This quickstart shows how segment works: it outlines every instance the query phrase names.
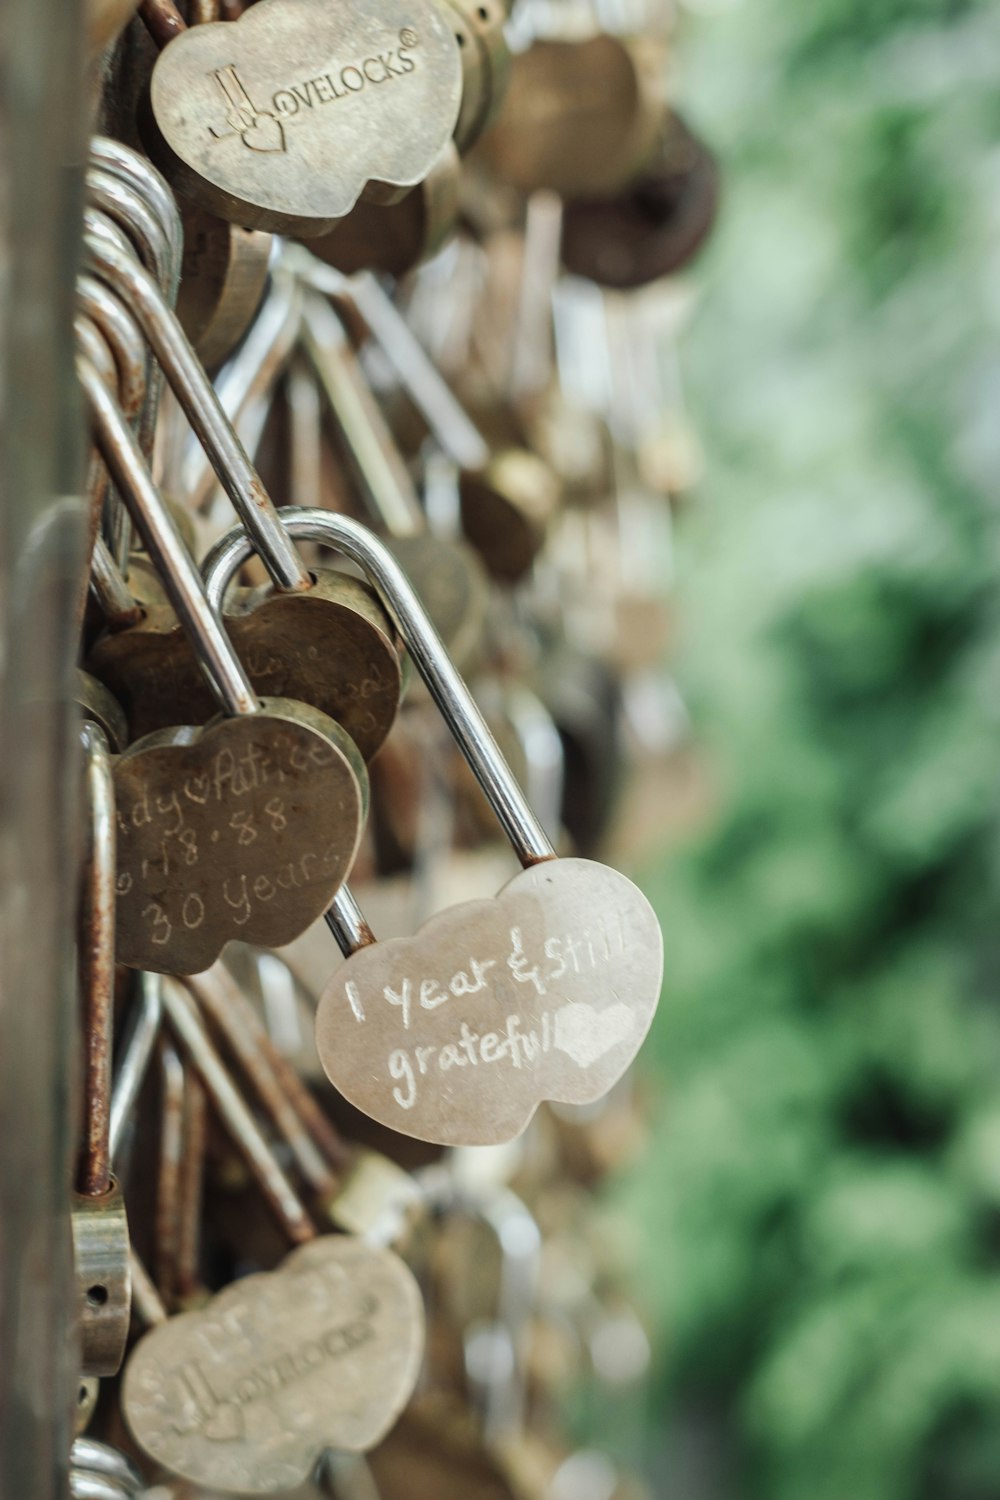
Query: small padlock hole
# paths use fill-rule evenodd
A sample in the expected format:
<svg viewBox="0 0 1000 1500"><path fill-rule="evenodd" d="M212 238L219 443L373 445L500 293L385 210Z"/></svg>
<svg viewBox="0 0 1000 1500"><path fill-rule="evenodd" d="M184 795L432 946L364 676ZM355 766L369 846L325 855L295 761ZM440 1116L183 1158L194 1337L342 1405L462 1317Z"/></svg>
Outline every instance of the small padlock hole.
<svg viewBox="0 0 1000 1500"><path fill-rule="evenodd" d="M108 1300L108 1291L107 1287L101 1284L96 1284L87 1289L86 1295L88 1304L94 1308L99 1308L104 1306Z"/></svg>

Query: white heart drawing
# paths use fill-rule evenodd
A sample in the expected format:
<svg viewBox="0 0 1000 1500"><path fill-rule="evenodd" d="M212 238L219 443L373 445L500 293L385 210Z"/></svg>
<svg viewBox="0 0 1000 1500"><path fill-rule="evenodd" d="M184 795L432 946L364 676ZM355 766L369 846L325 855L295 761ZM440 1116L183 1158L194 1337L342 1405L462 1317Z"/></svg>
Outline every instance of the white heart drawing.
<svg viewBox="0 0 1000 1500"><path fill-rule="evenodd" d="M569 1056L583 1069L605 1055L621 1042L631 1039L635 1025L635 1015L625 1004L619 1003L600 1010L584 1002L570 1002L561 1007L554 1015L554 1046Z"/></svg>

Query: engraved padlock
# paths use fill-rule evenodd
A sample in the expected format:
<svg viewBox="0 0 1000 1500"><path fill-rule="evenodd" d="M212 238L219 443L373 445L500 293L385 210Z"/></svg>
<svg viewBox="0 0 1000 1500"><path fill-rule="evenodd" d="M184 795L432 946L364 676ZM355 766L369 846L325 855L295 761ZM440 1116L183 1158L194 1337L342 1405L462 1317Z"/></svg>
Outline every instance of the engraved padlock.
<svg viewBox="0 0 1000 1500"><path fill-rule="evenodd" d="M421 181L453 133L462 94L459 49L446 19L432 0L383 0L376 11L357 0L331 6L322 0L260 0L236 22L186 27L175 6L156 0L142 12L163 49L154 66L142 125L150 152L177 189L214 212L245 227L300 234L329 232L364 193L387 202Z"/></svg>
<svg viewBox="0 0 1000 1500"><path fill-rule="evenodd" d="M367 777L357 748L339 725L317 710L287 698L267 698L262 708L220 623L207 608L199 574L146 468L132 434L99 376L82 360L79 371L98 441L182 625L189 634L223 715L205 728L178 728L145 738L117 760L114 770L119 809L118 958L129 966L171 972L198 972L210 965L229 939L255 940L267 946L290 941L319 915L353 863L367 809Z"/></svg>
<svg viewBox="0 0 1000 1500"><path fill-rule="evenodd" d="M557 858L550 840L528 806L466 686L451 662L402 570L383 544L357 522L323 512L281 513L293 534L321 540L361 566L391 613L421 676L503 826L523 869L492 901L468 902L431 918L414 938L378 943L345 886L326 918L347 959L324 992L317 1015L317 1044L323 1067L339 1092L370 1116L406 1134L441 1144L495 1144L520 1134L543 1099L582 1104L602 1097L630 1065L651 1023L659 998L663 964L662 934L647 900L626 877L594 861ZM208 593L216 607L253 544L239 529L220 540L203 564Z"/></svg>
<svg viewBox="0 0 1000 1500"><path fill-rule="evenodd" d="M81 1347L81 1370L84 1375L113 1375L121 1366L128 1334L131 1302L128 1222L120 1187L111 1170L110 1107L114 982L116 865L115 804L111 762L106 739L98 726L88 722L80 728L85 755L88 817L83 872L78 953L83 1014L84 1064L82 1143L73 1205L72 1224Z"/></svg>
<svg viewBox="0 0 1000 1500"><path fill-rule="evenodd" d="M119 289L154 349L175 394L237 512L256 541L273 585L248 597L233 626L237 650L255 687L271 696L298 698L341 722L366 757L374 754L392 725L401 692L400 664L389 624L374 598L360 584L326 569L310 573L276 516L274 506L224 411L216 393L176 319L150 277L97 216L88 215L86 242L94 271ZM142 692L152 671L155 692L155 658L131 691ZM124 701L126 682L108 677L113 688Z"/></svg>

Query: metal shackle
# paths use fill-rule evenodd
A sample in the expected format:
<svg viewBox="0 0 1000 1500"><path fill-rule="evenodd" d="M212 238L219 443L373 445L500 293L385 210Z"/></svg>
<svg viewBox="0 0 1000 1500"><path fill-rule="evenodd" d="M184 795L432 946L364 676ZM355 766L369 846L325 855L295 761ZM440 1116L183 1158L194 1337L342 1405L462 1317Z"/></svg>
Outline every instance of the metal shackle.
<svg viewBox="0 0 1000 1500"><path fill-rule="evenodd" d="M519 786L463 678L459 674L406 575L387 547L365 526L349 518L318 509L292 508L281 509L279 519L293 537L319 542L340 552L361 568L396 627L417 670L494 811L522 866L527 867L556 857L555 850ZM211 610L219 611L237 571L253 553L253 543L241 526L222 536L206 557L201 569Z"/></svg>
<svg viewBox="0 0 1000 1500"><path fill-rule="evenodd" d="M105 217L90 209L85 214L85 247L89 269L122 294L165 373L166 379L209 458L221 484L242 521L256 541L261 559L278 587L287 591L307 591L311 586L311 576L279 523L274 505L226 414L213 386L172 309L168 306L154 278L145 270Z"/></svg>

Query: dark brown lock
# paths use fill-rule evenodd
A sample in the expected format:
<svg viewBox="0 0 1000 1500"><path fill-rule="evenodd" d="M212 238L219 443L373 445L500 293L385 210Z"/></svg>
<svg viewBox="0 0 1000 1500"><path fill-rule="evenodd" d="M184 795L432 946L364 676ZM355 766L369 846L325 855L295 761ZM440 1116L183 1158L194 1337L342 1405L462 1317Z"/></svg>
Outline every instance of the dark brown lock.
<svg viewBox="0 0 1000 1500"><path fill-rule="evenodd" d="M563 218L562 259L567 271L611 288L625 290L640 287L683 268L701 249L715 222L719 196L719 173L714 155L676 112L669 113L657 161L618 198L584 199L567 204Z"/></svg>
<svg viewBox="0 0 1000 1500"><path fill-rule="evenodd" d="M272 240L270 235L231 224L188 200L180 200L184 234L184 252L176 308L179 321L206 368L212 371L224 362L245 334L258 309L265 290Z"/></svg>
<svg viewBox="0 0 1000 1500"><path fill-rule="evenodd" d="M477 149L499 178L529 193L546 188L568 199L616 193L644 170L656 152L663 116L662 55L659 48L600 34L583 41L543 40L514 58L507 95L500 116Z"/></svg>
<svg viewBox="0 0 1000 1500"><path fill-rule="evenodd" d="M304 594L283 593L266 584L255 590L239 590L228 602L224 624L254 689L269 696L295 699L311 705L343 726L366 761L377 753L394 721L401 690L401 669L391 624L365 584L327 569L317 572L315 586ZM190 643L169 604L145 605L140 622L120 631L108 631L97 641L88 658L88 669L108 687L125 709L132 739L175 725L179 718L204 724L217 710Z"/></svg>
<svg viewBox="0 0 1000 1500"><path fill-rule="evenodd" d="M394 204L384 205L361 199L329 235L303 241L309 250L327 264L348 274L367 269L401 277L437 253L454 230L459 212L460 167L456 149L449 143L423 182Z"/></svg>

